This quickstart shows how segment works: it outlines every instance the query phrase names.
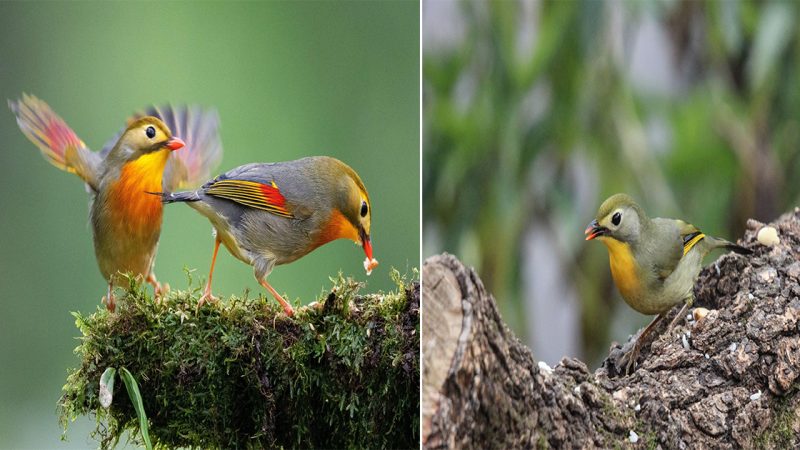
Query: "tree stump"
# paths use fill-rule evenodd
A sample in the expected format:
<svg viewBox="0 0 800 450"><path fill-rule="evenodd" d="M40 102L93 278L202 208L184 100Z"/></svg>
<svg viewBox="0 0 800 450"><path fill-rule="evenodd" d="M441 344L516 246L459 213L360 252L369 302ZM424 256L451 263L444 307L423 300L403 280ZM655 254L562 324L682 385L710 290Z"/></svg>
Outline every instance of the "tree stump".
<svg viewBox="0 0 800 450"><path fill-rule="evenodd" d="M724 255L703 270L695 284L696 305L710 310L702 319L681 321L668 335L665 331L667 319L651 342L643 347L637 368L631 375L623 376L617 366L622 347L614 345L602 366L592 373L582 361L566 357L553 369L539 362L503 323L494 300L473 270L465 268L454 256L446 254L430 258L423 264L424 332L422 438L424 448L796 448L800 447L800 282L800 208L773 223L782 242L771 248L758 243L755 233L764 225L750 220L743 244L755 252L750 257Z"/></svg>

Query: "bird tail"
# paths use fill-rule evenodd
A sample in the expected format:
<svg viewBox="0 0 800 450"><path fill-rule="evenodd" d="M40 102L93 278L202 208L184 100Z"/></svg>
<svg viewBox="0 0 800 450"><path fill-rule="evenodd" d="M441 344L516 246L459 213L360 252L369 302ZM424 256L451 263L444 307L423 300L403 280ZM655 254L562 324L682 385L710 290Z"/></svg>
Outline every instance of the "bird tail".
<svg viewBox="0 0 800 450"><path fill-rule="evenodd" d="M747 248L738 245L726 240L710 236L706 236L706 240L710 242L713 248L721 248L729 250L742 255L749 255L753 253L753 251Z"/></svg>
<svg viewBox="0 0 800 450"><path fill-rule="evenodd" d="M724 248L732 251L739 254L744 255L750 255L754 252L753 251L747 248L732 243L728 243L728 244L724 246Z"/></svg>
<svg viewBox="0 0 800 450"><path fill-rule="evenodd" d="M185 191L181 192L177 192L173 193L167 192L148 192L151 194L160 196L163 204L166 204L178 202L192 202L199 201L200 197L196 191Z"/></svg>

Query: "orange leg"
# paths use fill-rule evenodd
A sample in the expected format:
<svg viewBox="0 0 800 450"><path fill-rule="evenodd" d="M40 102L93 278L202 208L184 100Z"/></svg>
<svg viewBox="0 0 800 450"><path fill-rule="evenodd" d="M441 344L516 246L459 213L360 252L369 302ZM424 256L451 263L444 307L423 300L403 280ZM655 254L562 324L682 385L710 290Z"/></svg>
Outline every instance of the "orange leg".
<svg viewBox="0 0 800 450"><path fill-rule="evenodd" d="M216 302L217 298L213 296L211 292L211 288L212 278L219 247L221 243L220 239L216 239L212 259L210 270L206 286L204 292L199 301L197 306L198 310L206 301Z"/></svg>
<svg viewBox="0 0 800 450"><path fill-rule="evenodd" d="M170 289L169 284L162 284L158 282L153 272L151 271L146 278L145 281L150 284L154 287L154 294L156 302L159 303L161 299Z"/></svg>
<svg viewBox="0 0 800 450"><path fill-rule="evenodd" d="M115 307L116 303L113 293L112 281L109 281L107 295L102 298L101 302L106 305L107 309L112 313L115 311Z"/></svg>
<svg viewBox="0 0 800 450"><path fill-rule="evenodd" d="M289 303L270 285L269 285L265 279L261 280L258 280L261 285L267 289L282 306L287 316L292 317L294 313L293 309Z"/></svg>

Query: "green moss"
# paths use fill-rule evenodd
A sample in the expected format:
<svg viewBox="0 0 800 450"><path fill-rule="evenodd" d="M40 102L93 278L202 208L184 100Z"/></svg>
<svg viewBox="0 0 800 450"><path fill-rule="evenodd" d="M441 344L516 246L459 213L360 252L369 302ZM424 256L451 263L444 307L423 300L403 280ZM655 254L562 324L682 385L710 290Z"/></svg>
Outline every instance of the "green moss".
<svg viewBox="0 0 800 450"><path fill-rule="evenodd" d="M138 421L121 383L114 385L114 400L108 411L98 404L99 378L107 367L127 367L138 380L150 425L150 436L157 447L255 447L418 448L419 436L419 282L407 282L394 273L399 289L386 294L358 295L359 284L340 275L326 298L316 305L297 309L294 319L284 316L275 300L261 297L254 299L232 297L215 305L206 305L196 312L199 291L173 291L158 305L135 280L119 301L115 315L101 308L87 317L74 312L82 337L76 352L81 358L81 366L70 371L59 406L63 427L80 415L94 415L98 420L93 435L105 447L114 446L126 431L138 437Z"/></svg>
<svg viewBox="0 0 800 450"><path fill-rule="evenodd" d="M797 438L793 430L795 422L800 420L797 416L797 412L792 405L792 397L791 392L785 397L780 398L776 401L777 405L774 411L774 417L772 426L755 437L753 442L756 448L791 448L797 444Z"/></svg>

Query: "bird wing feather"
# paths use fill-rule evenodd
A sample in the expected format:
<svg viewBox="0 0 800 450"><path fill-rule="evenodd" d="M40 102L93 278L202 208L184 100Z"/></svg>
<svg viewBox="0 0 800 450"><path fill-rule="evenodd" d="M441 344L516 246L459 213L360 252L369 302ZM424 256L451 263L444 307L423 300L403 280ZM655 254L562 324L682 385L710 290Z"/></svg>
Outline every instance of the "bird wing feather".
<svg viewBox="0 0 800 450"><path fill-rule="evenodd" d="M175 107L167 105L164 106L151 106L145 110L137 113L128 119L128 124L142 117L153 116L162 120L169 128L174 136L181 138L186 143L185 147L178 151L172 152L164 170L162 186L165 192L171 192L180 189L188 189L196 187L209 178L211 173L218 165L222 157L223 150L219 133L219 118L217 112L212 109L206 109L196 106L187 106ZM126 128L124 128L106 144L100 153L104 157L114 146Z"/></svg>
<svg viewBox="0 0 800 450"><path fill-rule="evenodd" d="M248 207L263 210L279 216L290 218L294 217L287 207L286 200L274 180L268 183L263 183L254 181L219 177L203 187L204 194L229 200Z"/></svg>
<svg viewBox="0 0 800 450"><path fill-rule="evenodd" d="M47 161L60 169L78 175L95 193L98 188L102 158L99 154L92 152L60 116L53 111L48 104L34 96L23 94L22 99L15 101L9 101L9 106L15 115L20 129L39 149Z"/></svg>
<svg viewBox="0 0 800 450"><path fill-rule="evenodd" d="M682 221L671 219L656 218L652 220L652 228L654 235L646 240L649 245L653 246L649 252L650 259L653 265L653 270L660 280L666 279L675 269L684 255L684 237L698 230L695 227Z"/></svg>

